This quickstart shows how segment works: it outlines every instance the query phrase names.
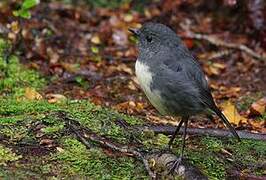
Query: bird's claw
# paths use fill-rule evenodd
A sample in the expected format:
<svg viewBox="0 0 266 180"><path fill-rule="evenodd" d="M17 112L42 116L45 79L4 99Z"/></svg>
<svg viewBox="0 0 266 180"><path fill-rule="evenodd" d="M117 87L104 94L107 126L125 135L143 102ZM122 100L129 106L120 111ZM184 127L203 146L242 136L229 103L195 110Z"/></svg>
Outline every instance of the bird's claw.
<svg viewBox="0 0 266 180"><path fill-rule="evenodd" d="M177 171L175 170L178 170L179 166L180 166L183 159L184 158L180 157L176 159L176 160L168 162L167 165L167 167L170 167L169 170L168 174L173 174Z"/></svg>

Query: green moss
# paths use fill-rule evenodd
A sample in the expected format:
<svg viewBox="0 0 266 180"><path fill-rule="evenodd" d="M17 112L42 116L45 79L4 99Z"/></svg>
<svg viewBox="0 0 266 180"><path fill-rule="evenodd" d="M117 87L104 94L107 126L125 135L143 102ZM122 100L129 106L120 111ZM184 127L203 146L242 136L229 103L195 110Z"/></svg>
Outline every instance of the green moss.
<svg viewBox="0 0 266 180"><path fill-rule="evenodd" d="M216 138L212 137L205 136L207 137L203 137L201 140L201 143L209 150L216 152L220 151L223 147L223 145L222 141Z"/></svg>
<svg viewBox="0 0 266 180"><path fill-rule="evenodd" d="M87 101L69 101L59 104L51 104L44 100L34 101L25 100L23 101L17 100L13 98L8 98L10 99L0 97L0 125L9 122L16 122L33 115L41 117L48 112L61 111L65 111L74 119L78 120L81 124L90 128L96 132L103 134L108 135L119 138L123 138L120 140L126 140L121 136L125 135L124 130L115 124L115 120L122 119L133 125L144 123L139 119L120 114L114 111L96 106ZM62 127L59 122L61 120L53 116L47 116L41 119L46 123L50 124L52 129L57 129L56 125L60 125Z"/></svg>
<svg viewBox="0 0 266 180"><path fill-rule="evenodd" d="M186 149L185 153L191 163L195 165L195 166L199 168L211 179L217 180L224 179L226 174L225 173L226 164L217 156L218 151L222 148L222 141L216 138L210 137L205 137L199 138L197 137L190 142L190 144L193 144L192 148L186 148Z"/></svg>
<svg viewBox="0 0 266 180"><path fill-rule="evenodd" d="M147 178L141 163L137 162L130 158L113 158L107 156L99 150L95 149L86 149L86 147L78 141L74 139L68 138L63 141L63 150L60 152L54 155L54 159L59 160L62 167L62 174L66 175L84 177L96 179L136 179L143 178L141 179Z"/></svg>
<svg viewBox="0 0 266 180"><path fill-rule="evenodd" d="M18 141L24 138L27 134L27 129L25 127L21 126L7 126L5 127L0 129L0 134L2 134L9 138L11 142L12 141Z"/></svg>
<svg viewBox="0 0 266 180"><path fill-rule="evenodd" d="M64 124L55 112L64 110L71 118L79 121L81 125L89 128L97 133L113 139L118 142L125 144L132 143L132 136L144 144L144 149L163 148L167 145L170 137L163 135L156 135L150 131L139 134L133 134L129 131L116 125L115 120L123 119L132 125L143 124L142 120L124 115L118 113L109 109L96 106L87 101L67 101L60 104L50 104L44 100L36 101L18 101L14 99L4 99L4 101L0 101L0 106L8 108L0 108L0 120L5 120L1 123L4 128L1 128L1 133L7 134L10 139L17 140L21 139L25 136L26 124L30 121L40 122L46 126L40 130L46 134L51 135L55 134L56 136L49 136L56 138L56 141L63 141L62 149L64 150L52 155L53 160L56 164L58 173L63 177L70 175L72 176L83 177L87 176L92 177L116 178L131 178L138 175L145 176L145 172L143 172L141 163L127 157L123 158L110 158L100 151L93 149L89 150L76 140L69 138L65 139L65 135L61 136L57 136L64 127ZM266 160L266 143L261 141L244 140L239 144L233 139L226 140L205 136L186 143L193 146L187 146L186 153L190 161L200 168L212 179L223 179L228 168L240 165L247 168L249 164L255 164ZM221 149L225 149L232 153L232 157L233 161L229 161L225 158L222 158L223 154L221 154ZM178 152L181 140L178 137L175 142L174 150ZM40 170L44 173L49 171L49 167L54 167L47 162L47 167ZM258 168L254 173L260 174L262 173ZM18 126L15 122L19 122ZM113 170L110 172L105 170Z"/></svg>
<svg viewBox="0 0 266 180"><path fill-rule="evenodd" d="M5 59L6 55L6 52L9 47L9 44L4 41L4 40L0 38L0 94L10 95L13 96L18 97L24 95L25 89L27 87L35 88L36 89L40 89L45 84L45 80L36 72L32 70L27 69L27 68L20 64L18 58L15 56L10 56L8 60Z"/></svg>
<svg viewBox="0 0 266 180"><path fill-rule="evenodd" d="M240 162L244 165L249 165L253 163L254 164L261 163L259 162L265 161L266 157L266 150L265 152L266 146L266 142L261 141L249 140L243 140L239 143L235 143L235 141L230 140L226 146L227 146L227 148L231 149L235 159L235 161Z"/></svg>
<svg viewBox="0 0 266 180"><path fill-rule="evenodd" d="M195 165L201 169L210 179L217 180L224 179L226 174L225 169L226 168L224 163L219 160L219 159L209 152L204 149L201 149L201 151L190 151L188 157L189 155L189 160Z"/></svg>
<svg viewBox="0 0 266 180"><path fill-rule="evenodd" d="M140 137L139 137L141 140L142 144L146 146L147 147L152 148L150 147L157 149L165 149L167 146L169 141L169 137L163 134L159 134L155 135L153 131L151 131L147 130L142 132Z"/></svg>
<svg viewBox="0 0 266 180"><path fill-rule="evenodd" d="M13 98L6 99L8 98L1 98L0 96L0 117L3 116L12 116L26 114L36 114L45 112L53 110L57 110L59 109L57 105L51 104L46 101L42 100L38 101L33 101L25 100L21 101Z"/></svg>
<svg viewBox="0 0 266 180"><path fill-rule="evenodd" d="M5 146L0 145L0 166L6 166L8 162L16 161L21 158L23 157L21 156L19 156L14 153L8 148L4 147Z"/></svg>
<svg viewBox="0 0 266 180"><path fill-rule="evenodd" d="M64 128L64 124L57 124L59 125L55 125L43 128L42 131L43 132L46 134L52 134L58 132Z"/></svg>
<svg viewBox="0 0 266 180"><path fill-rule="evenodd" d="M39 74L32 70L26 69L20 64L16 56L11 56L7 64L3 59L0 59L0 72L5 72L5 74L1 73L0 78L1 78L0 85L0 92L6 92L12 95L18 96L22 96L24 93L26 87L30 87L38 89L42 87L45 84L45 80L41 78Z"/></svg>
<svg viewBox="0 0 266 180"><path fill-rule="evenodd" d="M28 118L40 122L46 126L40 130L49 135L60 133L65 126L55 112L64 110L71 118L79 121L81 125L89 128L97 133L113 139L124 144L132 143L132 136L141 141L146 149L160 148L161 149L165 147L169 141L169 137L164 135L156 135L152 132L144 132L141 134L133 134L115 124L115 120L123 119L132 125L143 124L142 120L124 115L116 112L109 109L96 106L87 101L67 101L60 104L50 104L44 100L36 101L18 101L15 99L5 99L0 101L0 115L4 128L1 128L1 133L7 134L10 139L17 140L21 139L25 136L25 124ZM221 179L225 178L226 169L236 166L248 167L251 164L256 164L266 160L266 143L261 141L245 140L238 144L234 139L225 140L206 136L197 139L187 143L193 146L187 146L187 155L190 161L205 172L211 179ZM74 177L102 177L106 179L115 178L130 178L146 175L140 162L134 162L134 160L127 157L123 158L110 158L100 151L93 149L89 150L76 140L69 138L65 139L65 136L50 136L60 138L55 140L59 141L63 137L63 151L52 155L53 160L57 165L57 172L60 176L65 177L69 175ZM225 158L221 158L221 149L225 149L232 153L232 157L233 161L229 161ZM174 150L177 151L181 148L177 148L181 141L178 137L175 142ZM40 171L44 173L49 171L49 167L55 166L46 164L48 166ZM262 174L261 170L257 169L253 173ZM10 128L10 124L15 127ZM19 125L15 124L19 121ZM106 171L111 169L113 171Z"/></svg>
<svg viewBox="0 0 266 180"><path fill-rule="evenodd" d="M50 114L49 114L42 118L41 120L43 124L44 124L48 126L43 128L40 130L44 133L48 135L50 134L54 134L59 132L64 129L64 122L62 122L60 118L54 115L56 114L52 113Z"/></svg>
<svg viewBox="0 0 266 180"><path fill-rule="evenodd" d="M189 158L195 165L199 167L208 175L210 179L224 179L226 174L226 169L230 169L230 168L235 166L239 167L240 166L244 169L248 169L257 164L260 164L266 160L266 143L262 141L248 140L242 140L241 142L237 142L235 139L231 138L227 140L222 140L217 138L211 137L202 137L199 145L196 139L194 143L197 148L189 149L187 154ZM222 148L232 153L232 156L227 157L233 160L229 162L227 158L222 152ZM257 174L262 174L261 169L250 169L251 172Z"/></svg>
<svg viewBox="0 0 266 180"><path fill-rule="evenodd" d="M0 165L12 164L9 169L0 170L0 176L7 177L40 177L47 176L61 178L74 178L81 179L85 177L96 179L147 179L146 173L141 162L128 157L110 157L98 149L88 149L80 142L66 135L64 130L65 125L58 115L57 111L65 111L69 117L78 121L81 125L90 129L99 134L112 139L123 144L133 144L136 142L144 144L143 149L163 149L169 141L169 137L161 134L155 134L151 131L145 131L141 133L134 133L127 129L122 128L116 124L116 120L124 120L131 125L142 125L143 121L140 119L121 114L107 108L96 106L88 101L74 101L68 100L55 104L51 104L44 100L26 100L21 97L24 93L26 87L38 89L42 88L46 81L37 73L27 69L19 63L17 57L11 57L8 63L3 60L3 56L6 46L0 38L0 134L8 138L11 143L21 141L35 144L39 144L37 134L44 133L44 137L51 139L58 143L59 148L57 152L52 151L49 155L36 152L36 157L29 153L27 157L27 161L16 161L23 158L15 154L9 149L0 144ZM250 164L254 165L266 161L266 143L262 141L244 140L239 144L233 139L228 140L209 137L204 137L200 138L193 138L192 142L187 142L186 154L191 162L202 169L211 179L225 179L226 169L237 166L248 169ZM174 145L174 151L180 151L181 138L177 138ZM223 148L232 153L229 158L233 160L229 162L222 152ZM264 172L259 169L252 169L254 173L259 175ZM29 131L28 127L33 127L34 131ZM36 131L36 124L41 126ZM16 171L11 169L16 166ZM78 81L82 85L83 81Z"/></svg>
<svg viewBox="0 0 266 180"><path fill-rule="evenodd" d="M75 119L79 120L79 121L83 126L88 127L94 131L95 132L105 136L114 138L119 142L125 143L130 141L128 138L128 132L124 129L120 127L115 124L115 121L121 119L125 120L128 123L132 125L141 124L144 122L139 119L120 114L116 112L109 109L96 106L87 101L79 101L77 102L68 102L67 106L68 108L68 113Z"/></svg>
<svg viewBox="0 0 266 180"><path fill-rule="evenodd" d="M1 114L0 116L0 125L9 125L17 123L21 121L23 121L24 116L22 115L18 115L7 117L1 117Z"/></svg>

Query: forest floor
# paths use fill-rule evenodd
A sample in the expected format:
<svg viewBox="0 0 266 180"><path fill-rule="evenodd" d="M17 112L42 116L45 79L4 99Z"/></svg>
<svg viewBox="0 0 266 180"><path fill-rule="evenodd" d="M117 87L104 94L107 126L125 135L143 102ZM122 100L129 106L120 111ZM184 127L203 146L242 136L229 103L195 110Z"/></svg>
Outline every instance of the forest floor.
<svg viewBox="0 0 266 180"><path fill-rule="evenodd" d="M224 47L203 39L188 38L187 32L206 34L223 41L238 44L245 44L259 54L265 55L264 45L259 46L259 41L250 35L250 29L242 26L236 27L235 22L243 19L240 10L229 7L222 7L215 11L206 11L201 4L191 1L184 4L155 3L142 7L130 4L124 4L115 10L106 8L92 9L86 6L74 6L61 3L42 3L35 8L31 18L18 23L22 33L21 41L16 44L16 48L6 62L6 49L10 48L6 39L0 38L0 176L7 179L14 177L25 179L50 178L81 178L88 177L96 179L146 179L150 178L140 157L136 158L133 153L116 151L112 147L120 145L129 149L137 149L145 154L163 150L167 145L170 136L149 130L137 131L134 127L143 127L149 125L176 125L178 122L168 117L161 117L149 103L140 89L134 74L134 64L137 53L134 39L127 31L128 27L138 27L144 22L152 20L162 22L172 27L180 35L193 54L197 56L208 78L215 100L238 131L266 134L265 92L266 60L256 59L243 51ZM240 143L233 138L191 134L187 137L185 154L189 163L196 167L211 179L220 179L242 177L262 178L266 176L266 140L243 139ZM191 117L190 128L225 128L215 115L211 121L204 116ZM0 28L10 20L11 9L0 9ZM178 154L182 136L178 136L173 147L173 153ZM159 171L154 166L150 158L148 162L152 170ZM79 136L84 129L88 130L87 136ZM11 31L8 35L17 34ZM110 147L107 142L114 143ZM190 11L198 12L191 15ZM78 124L71 124L74 120ZM226 13L225 17L220 15ZM78 126L77 130L72 128Z"/></svg>

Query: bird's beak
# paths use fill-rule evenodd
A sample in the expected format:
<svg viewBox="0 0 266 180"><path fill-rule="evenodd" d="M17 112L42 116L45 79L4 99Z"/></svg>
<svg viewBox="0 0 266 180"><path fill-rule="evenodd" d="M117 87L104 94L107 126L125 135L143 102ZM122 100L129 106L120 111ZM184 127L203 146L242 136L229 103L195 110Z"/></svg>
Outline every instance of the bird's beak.
<svg viewBox="0 0 266 180"><path fill-rule="evenodd" d="M139 35L140 34L138 29L130 28L127 30L132 33L134 36L138 37Z"/></svg>

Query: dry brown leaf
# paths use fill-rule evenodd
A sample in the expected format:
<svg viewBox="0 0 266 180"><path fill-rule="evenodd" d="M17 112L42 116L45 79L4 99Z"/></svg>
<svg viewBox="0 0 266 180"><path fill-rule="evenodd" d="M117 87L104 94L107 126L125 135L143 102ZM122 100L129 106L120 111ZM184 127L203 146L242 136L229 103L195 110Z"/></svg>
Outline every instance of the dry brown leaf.
<svg viewBox="0 0 266 180"><path fill-rule="evenodd" d="M92 35L91 42L95 44L100 44L101 42L100 37L98 35L94 35L93 37Z"/></svg>
<svg viewBox="0 0 266 180"><path fill-rule="evenodd" d="M141 112L144 108L144 104L143 103L137 102L136 106L136 110L139 112Z"/></svg>
<svg viewBox="0 0 266 180"><path fill-rule="evenodd" d="M128 43L128 35L124 32L126 31L118 30L114 30L113 35L112 33L112 38L115 44L122 46L126 46Z"/></svg>
<svg viewBox="0 0 266 180"><path fill-rule="evenodd" d="M227 150L223 148L221 148L221 152L226 155L232 156L232 153L231 153Z"/></svg>
<svg viewBox="0 0 266 180"><path fill-rule="evenodd" d="M53 50L53 49L49 47L50 48L46 48L48 49L46 50L48 55L50 59L50 61L49 59L50 63L54 64L57 63L60 57L58 53Z"/></svg>
<svg viewBox="0 0 266 180"><path fill-rule="evenodd" d="M60 64L62 65L62 67L66 70L71 73L74 73L78 71L79 70L79 66L78 68L77 64L66 63L64 62Z"/></svg>
<svg viewBox="0 0 266 180"><path fill-rule="evenodd" d="M12 29L10 30L16 34L20 31L20 27L18 21L13 21L11 24L7 24L7 28Z"/></svg>
<svg viewBox="0 0 266 180"><path fill-rule="evenodd" d="M64 149L60 147L56 147L56 150L61 153L62 152L66 151Z"/></svg>
<svg viewBox="0 0 266 180"><path fill-rule="evenodd" d="M64 95L58 94L47 94L46 97L47 98L49 103L59 103L66 100L67 99Z"/></svg>
<svg viewBox="0 0 266 180"><path fill-rule="evenodd" d="M148 114L150 113L146 114L147 118L147 120L151 121L153 123L165 124L169 124L172 125L177 126L178 124L179 117L175 118L168 116L156 116L152 114Z"/></svg>
<svg viewBox="0 0 266 180"><path fill-rule="evenodd" d="M119 71L122 71L127 73L131 75L133 74L133 72L131 68L130 68L125 64L121 64L117 66L116 65L116 69Z"/></svg>
<svg viewBox="0 0 266 180"><path fill-rule="evenodd" d="M220 93L216 95L215 98L218 99L227 97L230 98L234 97L238 97L241 90L241 88L239 87L226 87L221 85L219 86L217 85L219 92ZM211 87L213 88L212 85Z"/></svg>
<svg viewBox="0 0 266 180"><path fill-rule="evenodd" d="M264 112L265 114L266 106L266 97L264 97L262 98L257 101L253 103L252 104L250 108L248 113L250 117L251 116L261 116Z"/></svg>
<svg viewBox="0 0 266 180"><path fill-rule="evenodd" d="M266 132L266 127L265 129L266 125L265 127L266 124L265 121L257 120L250 120L249 122L252 126L254 129L259 130L263 132Z"/></svg>
<svg viewBox="0 0 266 180"><path fill-rule="evenodd" d="M223 69L224 70L226 67L226 65L222 63L213 63L209 65L206 65L204 68L205 72L209 75L219 75Z"/></svg>
<svg viewBox="0 0 266 180"><path fill-rule="evenodd" d="M234 125L239 125L241 123L247 123L247 119L246 118L241 116L238 112L234 104L233 104L229 101L227 101L222 104L223 112L226 117L229 121L231 123L236 124Z"/></svg>
<svg viewBox="0 0 266 180"><path fill-rule="evenodd" d="M48 139L42 139L39 143L40 145L48 147L53 147L54 145L54 140Z"/></svg>
<svg viewBox="0 0 266 180"><path fill-rule="evenodd" d="M123 19L124 19L125 22L131 22L134 18L132 14L128 14L124 15Z"/></svg>
<svg viewBox="0 0 266 180"><path fill-rule="evenodd" d="M191 49L194 45L194 41L191 39L185 39L184 42L187 47L187 48Z"/></svg>
<svg viewBox="0 0 266 180"><path fill-rule="evenodd" d="M32 100L38 100L42 99L42 95L37 92L34 88L28 87L25 89L25 94L24 95L27 99Z"/></svg>
<svg viewBox="0 0 266 180"><path fill-rule="evenodd" d="M128 86L127 87L131 90L137 90L137 88L134 83L133 81L129 81Z"/></svg>

